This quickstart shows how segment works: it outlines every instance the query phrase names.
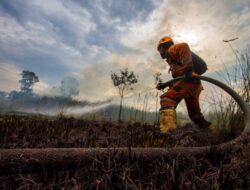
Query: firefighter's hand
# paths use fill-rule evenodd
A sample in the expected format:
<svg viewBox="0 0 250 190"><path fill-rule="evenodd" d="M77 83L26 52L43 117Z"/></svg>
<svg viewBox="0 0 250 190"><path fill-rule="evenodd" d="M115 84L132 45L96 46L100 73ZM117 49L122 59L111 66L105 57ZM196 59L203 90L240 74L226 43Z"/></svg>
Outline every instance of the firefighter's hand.
<svg viewBox="0 0 250 190"><path fill-rule="evenodd" d="M165 87L164 83L158 83L156 87L156 89L161 90L163 90Z"/></svg>

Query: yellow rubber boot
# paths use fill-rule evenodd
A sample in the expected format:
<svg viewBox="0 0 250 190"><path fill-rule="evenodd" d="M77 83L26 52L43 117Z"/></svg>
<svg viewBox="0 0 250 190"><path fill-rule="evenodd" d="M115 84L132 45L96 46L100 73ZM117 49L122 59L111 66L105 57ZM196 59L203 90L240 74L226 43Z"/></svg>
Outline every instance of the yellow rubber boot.
<svg viewBox="0 0 250 190"><path fill-rule="evenodd" d="M160 130L162 133L166 133L171 129L175 129L176 127L176 113L175 109L165 109L160 111Z"/></svg>

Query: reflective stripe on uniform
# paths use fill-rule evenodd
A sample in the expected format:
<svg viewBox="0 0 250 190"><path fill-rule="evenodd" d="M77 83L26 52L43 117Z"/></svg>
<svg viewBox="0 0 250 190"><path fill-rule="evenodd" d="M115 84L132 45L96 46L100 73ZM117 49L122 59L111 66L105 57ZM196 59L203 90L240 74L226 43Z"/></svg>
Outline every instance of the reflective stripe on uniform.
<svg viewBox="0 0 250 190"><path fill-rule="evenodd" d="M178 104L180 102L173 100L175 99L173 99L169 97L165 96L166 97L161 97L160 102L161 108L165 108L163 109L167 108L171 108L174 107L175 108Z"/></svg>

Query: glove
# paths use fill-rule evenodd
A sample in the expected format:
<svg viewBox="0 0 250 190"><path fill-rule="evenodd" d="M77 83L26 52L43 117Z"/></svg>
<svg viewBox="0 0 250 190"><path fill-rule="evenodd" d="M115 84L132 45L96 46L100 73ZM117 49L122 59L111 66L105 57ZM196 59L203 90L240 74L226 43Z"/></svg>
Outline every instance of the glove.
<svg viewBox="0 0 250 190"><path fill-rule="evenodd" d="M165 84L163 83L158 83L156 87L156 89L161 90L165 88Z"/></svg>
<svg viewBox="0 0 250 190"><path fill-rule="evenodd" d="M158 83L156 87L158 90L161 90L167 87L170 87L174 84L170 81L163 83Z"/></svg>

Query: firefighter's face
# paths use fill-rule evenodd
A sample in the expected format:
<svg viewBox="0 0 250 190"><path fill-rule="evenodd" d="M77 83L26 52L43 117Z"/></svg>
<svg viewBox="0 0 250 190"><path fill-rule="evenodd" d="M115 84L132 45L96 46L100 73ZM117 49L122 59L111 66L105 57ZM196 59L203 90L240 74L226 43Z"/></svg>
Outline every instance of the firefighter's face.
<svg viewBox="0 0 250 190"><path fill-rule="evenodd" d="M170 56L166 55L166 61L170 66L172 64Z"/></svg>
<svg viewBox="0 0 250 190"><path fill-rule="evenodd" d="M166 48L162 47L159 48L159 52L160 54L162 59L165 59L166 57Z"/></svg>

